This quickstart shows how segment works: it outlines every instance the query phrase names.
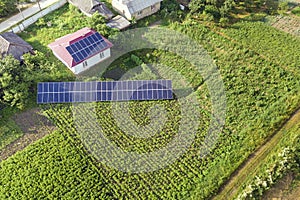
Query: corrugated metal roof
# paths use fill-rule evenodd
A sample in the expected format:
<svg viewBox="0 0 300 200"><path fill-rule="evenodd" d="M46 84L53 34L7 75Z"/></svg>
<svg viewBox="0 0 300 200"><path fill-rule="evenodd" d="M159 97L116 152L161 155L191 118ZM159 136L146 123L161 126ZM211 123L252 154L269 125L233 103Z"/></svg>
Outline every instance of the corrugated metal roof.
<svg viewBox="0 0 300 200"><path fill-rule="evenodd" d="M109 10L105 4L106 3L101 2L97 0L69 0L70 3L77 7L83 12L91 15L95 12L97 11L103 16L107 19L111 19L113 17L113 13Z"/></svg>
<svg viewBox="0 0 300 200"><path fill-rule="evenodd" d="M123 0L123 4L127 5L128 8L131 14L136 13L140 11L146 9L144 8L150 7L150 6L160 2L162 2L162 0Z"/></svg>
<svg viewBox="0 0 300 200"><path fill-rule="evenodd" d="M14 57L15 58L21 61L22 60L21 58L23 54L28 52L32 52L33 49L31 45L30 45L17 35L15 33L11 32L5 32L7 33L0 34L0 57L4 57L7 55L13 55Z"/></svg>
<svg viewBox="0 0 300 200"><path fill-rule="evenodd" d="M116 28L120 30L124 29L129 26L130 26L130 22L126 19L123 17L119 15L115 17L108 22L107 25L108 26L112 28Z"/></svg>

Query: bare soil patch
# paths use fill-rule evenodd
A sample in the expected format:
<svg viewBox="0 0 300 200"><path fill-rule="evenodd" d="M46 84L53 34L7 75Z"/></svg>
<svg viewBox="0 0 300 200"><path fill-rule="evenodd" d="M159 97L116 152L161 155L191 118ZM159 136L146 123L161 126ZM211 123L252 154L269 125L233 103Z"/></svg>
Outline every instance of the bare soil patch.
<svg viewBox="0 0 300 200"><path fill-rule="evenodd" d="M10 156L23 149L32 143L40 139L46 135L54 131L57 128L44 116L43 116L38 108L36 108L20 113L14 116L13 119L16 123L21 129L23 132L25 134L10 144L0 151L0 162L6 159Z"/></svg>
<svg viewBox="0 0 300 200"><path fill-rule="evenodd" d="M270 25L278 29L291 34L295 36L300 36L300 18L296 17L284 16L277 15L279 16L273 17L271 18L274 18L270 20Z"/></svg>
<svg viewBox="0 0 300 200"><path fill-rule="evenodd" d="M298 183L296 187L293 186L293 182L296 176L293 172L289 173L276 183L270 190L266 191L266 192L261 199L270 200L280 199L281 200L294 200L299 199L300 195L300 184Z"/></svg>

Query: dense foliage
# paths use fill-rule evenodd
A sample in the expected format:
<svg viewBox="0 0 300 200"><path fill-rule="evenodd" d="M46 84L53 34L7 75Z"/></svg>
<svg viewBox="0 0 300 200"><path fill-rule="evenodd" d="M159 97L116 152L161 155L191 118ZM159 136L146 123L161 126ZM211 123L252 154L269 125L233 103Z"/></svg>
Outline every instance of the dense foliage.
<svg viewBox="0 0 300 200"><path fill-rule="evenodd" d="M23 109L25 105L29 98L30 79L27 79L27 75L29 75L29 71L24 67L20 67L20 62L12 57L13 56L8 56L3 59L0 60L0 99L1 103L7 103L11 105L11 106L15 106L21 109Z"/></svg>
<svg viewBox="0 0 300 200"><path fill-rule="evenodd" d="M107 199L106 195L105 182L101 176L97 172L98 170L82 152L78 148L74 147L72 143L59 132L55 132L32 145L21 152L0 163L0 199L30 199L34 198L39 199Z"/></svg>
<svg viewBox="0 0 300 200"><path fill-rule="evenodd" d="M213 0L215 1L207 0L192 0L189 6L193 15L203 14L205 14L201 16L204 17L204 15L207 20L220 20L220 22L224 21L226 19L231 16L232 13L236 13L242 10L244 10L248 12L264 12L270 14L276 13L278 8L278 1L266 0Z"/></svg>
<svg viewBox="0 0 300 200"><path fill-rule="evenodd" d="M300 16L300 6L299 6L295 8L291 11L291 12L296 15L299 16Z"/></svg>
<svg viewBox="0 0 300 200"><path fill-rule="evenodd" d="M257 199L267 190L279 180L285 174L292 171L299 173L300 162L299 158L300 154L300 138L299 134L300 128L299 124L295 124L290 126L288 130L281 130L283 135L285 135L284 139L279 142L272 150L265 159L261 165L256 166L259 170L252 174L248 176L243 186L243 190L239 192L238 199L249 199L253 198Z"/></svg>
<svg viewBox="0 0 300 200"><path fill-rule="evenodd" d="M263 56L255 52L255 49L249 49L250 44L243 46L243 40L234 40L216 30L212 31L196 22L190 20L176 27L180 31L188 34L193 38L200 42L210 53L215 60L220 69L226 87L227 105L227 117L224 135L226 135L215 152L215 160L207 168L208 176L204 177L199 184L199 188L195 195L205 197L212 194L212 191L218 188L217 183L221 185L226 176L227 178L249 154L262 143L267 136L273 133L279 126L298 106L300 101L299 94L300 89L298 84L300 80L299 73L295 73L298 69L294 65L289 66L285 65L295 56L300 56L296 46L288 46L294 53L291 58L284 60L278 64L271 61L267 56L273 56L271 53ZM259 33L263 32L266 38L272 38L273 42L269 44L269 49L276 49L278 43L288 35L277 31L273 28L270 32L259 31ZM255 44L256 37L247 42ZM274 32L277 32L277 37L273 37Z"/></svg>
<svg viewBox="0 0 300 200"><path fill-rule="evenodd" d="M222 30L225 34L232 38L233 41L236 41L247 47L260 55L260 56L273 63L280 66L286 70L294 73L299 74L300 72L299 48L300 44L300 39L289 34L277 30L273 27L269 26L262 22L240 22L233 25L230 28Z"/></svg>
<svg viewBox="0 0 300 200"><path fill-rule="evenodd" d="M18 4L26 2L30 2L30 0L0 0L0 18L3 17L5 17L17 11L17 6ZM36 0L38 1L40 0Z"/></svg>
<svg viewBox="0 0 300 200"><path fill-rule="evenodd" d="M52 81L63 78L69 78L64 74L59 72L55 66L55 64L49 62L43 53L37 52L36 51L36 55L33 56L29 54L24 54L24 62L22 63L12 57L13 56L8 56L0 60L0 102L7 105L20 109L24 109L30 99L35 95L36 87L37 83L43 81Z"/></svg>
<svg viewBox="0 0 300 200"><path fill-rule="evenodd" d="M11 13L15 12L17 9L15 3L16 5L16 1L10 0L0 0L0 17L2 17L6 16Z"/></svg>

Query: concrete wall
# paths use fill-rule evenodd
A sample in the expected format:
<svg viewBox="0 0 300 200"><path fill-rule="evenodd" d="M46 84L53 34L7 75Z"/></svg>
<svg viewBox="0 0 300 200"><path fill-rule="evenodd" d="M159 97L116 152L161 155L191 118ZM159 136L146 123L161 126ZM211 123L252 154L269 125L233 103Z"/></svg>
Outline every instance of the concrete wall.
<svg viewBox="0 0 300 200"><path fill-rule="evenodd" d="M39 12L23 21L19 24L15 26L11 29L12 32L17 33L22 31L32 24L36 22L39 18L41 18L51 12L63 6L63 5L68 2L65 0L60 0L60 1Z"/></svg>
<svg viewBox="0 0 300 200"><path fill-rule="evenodd" d="M129 12L128 7L123 4L122 3L121 1L123 0L112 0L112 5L113 9L119 13L123 16L127 18L129 20L131 20L131 16Z"/></svg>

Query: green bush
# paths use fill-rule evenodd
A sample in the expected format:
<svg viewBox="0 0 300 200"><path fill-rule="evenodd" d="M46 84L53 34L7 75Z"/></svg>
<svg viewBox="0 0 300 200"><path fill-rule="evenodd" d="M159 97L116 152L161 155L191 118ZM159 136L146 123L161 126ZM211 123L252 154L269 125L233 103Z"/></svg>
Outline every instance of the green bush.
<svg viewBox="0 0 300 200"><path fill-rule="evenodd" d="M291 12L296 15L300 16L300 6L299 6L295 8L291 11Z"/></svg>

